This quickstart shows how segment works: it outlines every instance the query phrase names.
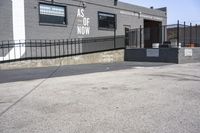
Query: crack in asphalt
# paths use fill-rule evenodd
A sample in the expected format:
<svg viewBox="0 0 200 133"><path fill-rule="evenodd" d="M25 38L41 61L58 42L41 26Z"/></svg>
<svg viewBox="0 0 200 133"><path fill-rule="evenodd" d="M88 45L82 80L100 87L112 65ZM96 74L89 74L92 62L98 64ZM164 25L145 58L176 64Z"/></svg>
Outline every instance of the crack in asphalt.
<svg viewBox="0 0 200 133"><path fill-rule="evenodd" d="M48 77L44 79L39 83L32 89L24 95L11 105L5 109L5 110L0 113L0 117L1 117L12 108L20 102L25 98L28 96L39 87L46 81L50 78L58 71L61 66L59 66L51 73L50 73Z"/></svg>

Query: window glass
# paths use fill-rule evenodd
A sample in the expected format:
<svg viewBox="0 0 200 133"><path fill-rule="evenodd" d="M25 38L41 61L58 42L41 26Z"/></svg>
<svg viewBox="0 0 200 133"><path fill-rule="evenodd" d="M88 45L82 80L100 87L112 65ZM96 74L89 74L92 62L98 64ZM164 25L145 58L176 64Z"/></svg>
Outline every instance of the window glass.
<svg viewBox="0 0 200 133"><path fill-rule="evenodd" d="M116 21L115 14L105 13L99 12L98 14L99 24L99 28L112 29L114 29L116 24Z"/></svg>
<svg viewBox="0 0 200 133"><path fill-rule="evenodd" d="M44 23L59 24L66 24L66 7L62 6L59 6L47 4L40 4L40 23Z"/></svg>

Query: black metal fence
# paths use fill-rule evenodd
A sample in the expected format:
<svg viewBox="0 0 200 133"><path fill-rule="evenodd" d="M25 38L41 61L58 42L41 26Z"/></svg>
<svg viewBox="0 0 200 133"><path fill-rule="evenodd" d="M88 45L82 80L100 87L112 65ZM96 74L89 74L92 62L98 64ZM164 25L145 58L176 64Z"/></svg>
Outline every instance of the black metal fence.
<svg viewBox="0 0 200 133"><path fill-rule="evenodd" d="M179 21L178 24L171 25L167 25L158 27L142 28L142 27L136 29L132 29L127 32L126 35L125 40L126 38L126 46L134 48L152 48L154 44L159 44L159 47L169 47L173 48L182 47L200 47L200 25L194 25L190 24L190 25L183 24L179 24Z"/></svg>
<svg viewBox="0 0 200 133"><path fill-rule="evenodd" d="M8 41L4 41L0 42L0 63L25 60L42 59L58 58L78 55L99 52L112 50L121 49L125 48L124 37L125 36L120 36L112 37L114 36L110 36L108 37L88 38L80 39L76 39L56 40L30 40Z"/></svg>

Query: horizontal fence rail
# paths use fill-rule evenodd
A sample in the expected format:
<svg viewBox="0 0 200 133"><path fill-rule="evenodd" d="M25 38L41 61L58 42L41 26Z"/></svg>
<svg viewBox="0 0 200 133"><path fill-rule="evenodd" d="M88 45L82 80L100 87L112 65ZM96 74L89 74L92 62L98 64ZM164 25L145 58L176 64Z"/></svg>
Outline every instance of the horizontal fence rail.
<svg viewBox="0 0 200 133"><path fill-rule="evenodd" d="M29 40L9 41L4 41L0 42L0 63L4 63L9 62L26 60L41 59L61 58L62 57L72 56L91 53L98 52L100 52L125 48L124 38L123 34L122 36L118 36L114 37L113 36L105 37L92 38L74 39L53 40Z"/></svg>
<svg viewBox="0 0 200 133"><path fill-rule="evenodd" d="M136 48L150 48L154 47L155 44L159 45L159 47L177 48L184 47L200 47L200 25L194 25L190 24L190 25L183 24L179 24L179 21L178 24L171 25L167 25L156 27L148 27L143 28L141 27L136 29L132 29L127 32L126 35L126 45L127 47Z"/></svg>

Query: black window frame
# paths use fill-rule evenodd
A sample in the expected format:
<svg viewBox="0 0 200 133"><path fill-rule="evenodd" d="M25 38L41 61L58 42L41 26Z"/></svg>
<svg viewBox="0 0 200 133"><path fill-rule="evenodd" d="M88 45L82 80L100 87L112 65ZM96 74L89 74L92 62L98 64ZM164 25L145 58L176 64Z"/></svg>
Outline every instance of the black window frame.
<svg viewBox="0 0 200 133"><path fill-rule="evenodd" d="M98 29L100 30L104 30L113 31L117 29L117 15L112 13L104 12L98 11L97 15L98 17ZM99 22L100 24L100 14L101 14L113 15L114 17L115 23L113 28L101 27L100 26Z"/></svg>
<svg viewBox="0 0 200 133"><path fill-rule="evenodd" d="M67 7L67 6L63 4L58 4L46 2L39 2L38 5L38 13L39 21L39 25L50 26L57 26L66 27L68 24ZM40 11L40 6L41 4L53 6L63 7L65 11L64 10L65 15L64 19L65 17L65 24L55 23L41 22L40 16L41 18L40 14L41 16Z"/></svg>

